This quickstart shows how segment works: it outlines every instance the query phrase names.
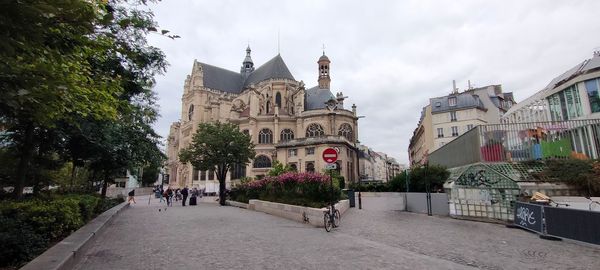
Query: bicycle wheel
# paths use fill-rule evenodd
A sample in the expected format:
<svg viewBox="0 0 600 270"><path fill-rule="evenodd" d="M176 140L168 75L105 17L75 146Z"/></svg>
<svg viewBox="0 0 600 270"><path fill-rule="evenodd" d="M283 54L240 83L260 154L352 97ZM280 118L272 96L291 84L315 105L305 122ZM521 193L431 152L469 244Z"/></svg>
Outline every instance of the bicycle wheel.
<svg viewBox="0 0 600 270"><path fill-rule="evenodd" d="M330 232L333 226L330 215L328 212L325 212L324 215L324 222L325 230L328 232Z"/></svg>
<svg viewBox="0 0 600 270"><path fill-rule="evenodd" d="M339 211L339 210L336 209L334 215L334 220L333 227L338 227L340 223L341 219L341 215Z"/></svg>

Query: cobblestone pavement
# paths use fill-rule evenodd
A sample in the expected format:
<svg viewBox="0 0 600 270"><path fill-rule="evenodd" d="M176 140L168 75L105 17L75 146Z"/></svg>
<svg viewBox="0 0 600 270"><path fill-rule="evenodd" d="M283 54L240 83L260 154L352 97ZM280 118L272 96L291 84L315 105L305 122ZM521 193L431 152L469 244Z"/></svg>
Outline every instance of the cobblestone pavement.
<svg viewBox="0 0 600 270"><path fill-rule="evenodd" d="M137 200L137 204L124 211L116 217L87 252L75 269L350 269L590 269L600 269L600 249L567 242L556 242L539 239L536 235L517 229L510 229L500 225L458 220L394 211L384 211L351 209L343 216L341 226L330 233L318 228L258 212L232 207L222 207L212 203L202 203L197 206L181 207L180 203L165 210L154 198L148 206L148 196Z"/></svg>

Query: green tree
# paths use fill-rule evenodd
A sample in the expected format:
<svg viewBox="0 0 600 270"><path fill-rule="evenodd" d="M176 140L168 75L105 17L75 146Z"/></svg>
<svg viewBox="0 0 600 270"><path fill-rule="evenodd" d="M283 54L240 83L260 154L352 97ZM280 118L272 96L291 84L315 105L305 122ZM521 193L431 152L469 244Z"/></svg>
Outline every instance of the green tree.
<svg viewBox="0 0 600 270"><path fill-rule="evenodd" d="M225 180L227 172L236 164L247 165L255 155L254 146L249 135L240 132L238 126L234 124L217 122L215 123L203 123L199 124L197 132L193 136L191 144L180 152L179 157L181 162L185 163L189 162L196 170L215 170L219 184L219 201L221 205L225 205L225 188L226 190Z"/></svg>
<svg viewBox="0 0 600 270"><path fill-rule="evenodd" d="M138 8L149 1L123 0L93 1L76 0L26 0L22 1L1 1L0 6L0 88L4 92L0 97L0 124L7 132L11 150L15 152L16 164L14 171L6 174L16 187L15 196L21 196L24 185L38 182L45 169L61 169L58 156L66 157L79 167L85 159L91 164L90 168L101 169L94 174L110 178L110 173L125 167L141 166L161 159L161 154L156 145L159 137L150 127L157 115L154 95L151 89L154 83L154 75L163 72L166 65L163 53L158 49L147 45L145 36L152 31L176 39L165 30L159 31L150 11ZM130 139L123 134L136 136ZM97 164L108 159L107 164ZM128 154L119 157L115 154Z"/></svg>
<svg viewBox="0 0 600 270"><path fill-rule="evenodd" d="M429 185L430 191L436 192L435 191L443 188L443 184L448 178L450 174L444 166L432 165L427 166L422 166L413 168L410 172L410 190L416 192L426 192L426 186Z"/></svg>
<svg viewBox="0 0 600 270"><path fill-rule="evenodd" d="M285 165L278 161L279 160L274 160L272 166L272 168L268 171L267 175L270 176L278 176L287 172L291 172L295 170L288 164Z"/></svg>
<svg viewBox="0 0 600 270"><path fill-rule="evenodd" d="M395 176L387 183L389 191L392 192L399 192L406 191L406 174L404 171L399 174Z"/></svg>

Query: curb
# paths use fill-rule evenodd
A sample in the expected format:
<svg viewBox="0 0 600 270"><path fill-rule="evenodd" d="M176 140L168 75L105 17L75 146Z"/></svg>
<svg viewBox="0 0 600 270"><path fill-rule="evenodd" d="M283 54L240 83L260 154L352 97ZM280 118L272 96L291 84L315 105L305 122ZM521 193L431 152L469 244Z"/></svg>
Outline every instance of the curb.
<svg viewBox="0 0 600 270"><path fill-rule="evenodd" d="M85 254L85 250L89 247L91 242L106 226L109 221L126 207L128 203L124 202L101 214L73 233L19 269L24 270L54 270L71 269L76 263L79 258Z"/></svg>

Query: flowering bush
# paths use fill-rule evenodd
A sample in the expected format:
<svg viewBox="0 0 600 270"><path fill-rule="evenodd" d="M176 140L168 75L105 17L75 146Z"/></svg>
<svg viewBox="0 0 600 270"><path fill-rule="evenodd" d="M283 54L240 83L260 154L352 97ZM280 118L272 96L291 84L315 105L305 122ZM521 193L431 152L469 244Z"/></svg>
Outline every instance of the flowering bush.
<svg viewBox="0 0 600 270"><path fill-rule="evenodd" d="M331 191L331 181L329 176L316 173L312 173L306 172L302 173L292 172L288 172L277 176L268 176L262 179L241 184L233 188L230 195L232 200L243 202L247 203L250 199L257 199L282 203L315 207L321 207L329 203L332 198ZM340 192L339 183L334 181L333 186L333 201L338 201L340 198Z"/></svg>

